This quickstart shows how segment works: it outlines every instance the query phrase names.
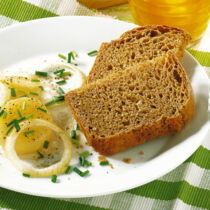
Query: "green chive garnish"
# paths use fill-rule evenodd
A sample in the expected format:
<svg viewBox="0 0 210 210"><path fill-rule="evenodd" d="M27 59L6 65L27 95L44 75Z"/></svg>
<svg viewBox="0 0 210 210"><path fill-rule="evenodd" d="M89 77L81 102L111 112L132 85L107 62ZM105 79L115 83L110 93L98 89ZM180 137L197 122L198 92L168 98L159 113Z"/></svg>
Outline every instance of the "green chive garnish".
<svg viewBox="0 0 210 210"><path fill-rule="evenodd" d="M104 161L100 162L101 167L102 166L106 166L109 165L109 162L107 161Z"/></svg>
<svg viewBox="0 0 210 210"><path fill-rule="evenodd" d="M71 166L68 166L65 171L64 173L67 174L70 172Z"/></svg>
<svg viewBox="0 0 210 210"><path fill-rule="evenodd" d="M70 76L71 74L71 72L65 72L62 74L63 78L65 76Z"/></svg>
<svg viewBox="0 0 210 210"><path fill-rule="evenodd" d="M0 118L3 114L4 112L4 110L1 110L0 114Z"/></svg>
<svg viewBox="0 0 210 210"><path fill-rule="evenodd" d="M22 109L25 110L26 108L26 101L24 101Z"/></svg>
<svg viewBox="0 0 210 210"><path fill-rule="evenodd" d="M22 117L20 110L18 108L17 113L18 113L20 120Z"/></svg>
<svg viewBox="0 0 210 210"><path fill-rule="evenodd" d="M39 88L42 90L40 91L44 91L44 87L43 86L39 86Z"/></svg>
<svg viewBox="0 0 210 210"><path fill-rule="evenodd" d="M30 131L24 132L25 137L26 136L30 134L32 134L36 131L32 130Z"/></svg>
<svg viewBox="0 0 210 210"><path fill-rule="evenodd" d="M31 79L33 80L30 81L35 82L40 82L40 80Z"/></svg>
<svg viewBox="0 0 210 210"><path fill-rule="evenodd" d="M26 94L23 95L19 97L28 97L28 95Z"/></svg>
<svg viewBox="0 0 210 210"><path fill-rule="evenodd" d="M7 130L6 135L8 135L10 133L13 128L13 126L12 126Z"/></svg>
<svg viewBox="0 0 210 210"><path fill-rule="evenodd" d="M79 157L85 156L83 157L86 157L90 155L90 152L89 151L85 151L81 153L80 152Z"/></svg>
<svg viewBox="0 0 210 210"><path fill-rule="evenodd" d="M47 149L49 145L49 141L45 141L43 146L46 150Z"/></svg>
<svg viewBox="0 0 210 210"><path fill-rule="evenodd" d="M57 179L57 174L56 176L55 174L51 176L51 181L54 183L56 183Z"/></svg>
<svg viewBox="0 0 210 210"><path fill-rule="evenodd" d="M55 96L54 99L46 103L45 106L49 106L55 104L55 103L60 101L64 101L64 96L62 95L58 96Z"/></svg>
<svg viewBox="0 0 210 210"><path fill-rule="evenodd" d="M55 102L63 101L64 100L64 96L62 95L58 96L55 96L54 98Z"/></svg>
<svg viewBox="0 0 210 210"><path fill-rule="evenodd" d="M43 158L44 156L41 152L37 151L38 154L40 158Z"/></svg>
<svg viewBox="0 0 210 210"><path fill-rule="evenodd" d="M56 84L61 85L66 83L66 80L61 80L57 82L56 83Z"/></svg>
<svg viewBox="0 0 210 210"><path fill-rule="evenodd" d="M17 120L16 119L12 120L9 124L8 122L7 127L11 126L14 122L15 121Z"/></svg>
<svg viewBox="0 0 210 210"><path fill-rule="evenodd" d="M47 110L40 107L37 108L37 109L43 112L47 112Z"/></svg>
<svg viewBox="0 0 210 210"><path fill-rule="evenodd" d="M60 70L56 70L56 71L52 73L56 74L54 75L62 73L66 70L64 69L58 69Z"/></svg>
<svg viewBox="0 0 210 210"><path fill-rule="evenodd" d="M63 54L58 54L59 57L65 60L66 58L67 60L66 56L62 55Z"/></svg>
<svg viewBox="0 0 210 210"><path fill-rule="evenodd" d="M45 72L36 71L35 74L36 75L44 77L47 77L49 75L47 74L49 73Z"/></svg>
<svg viewBox="0 0 210 210"><path fill-rule="evenodd" d="M71 138L71 142L76 145L80 145L80 142L78 140L74 139Z"/></svg>
<svg viewBox="0 0 210 210"><path fill-rule="evenodd" d="M74 51L72 51L73 56L74 58L79 56L78 55L75 51Z"/></svg>
<svg viewBox="0 0 210 210"><path fill-rule="evenodd" d="M88 53L89 56L93 56L97 55L98 51L96 50L92 51Z"/></svg>
<svg viewBox="0 0 210 210"><path fill-rule="evenodd" d="M16 119L13 123L14 127L15 127L17 132L21 129L20 128L19 124L17 120Z"/></svg>
<svg viewBox="0 0 210 210"><path fill-rule="evenodd" d="M33 114L30 114L26 116L25 119L30 119L28 118L33 117Z"/></svg>
<svg viewBox="0 0 210 210"><path fill-rule="evenodd" d="M30 175L30 174L23 173L22 175L25 177L28 177L29 179Z"/></svg>
<svg viewBox="0 0 210 210"><path fill-rule="evenodd" d="M76 139L76 132L77 131L73 130L71 132L71 137L72 139Z"/></svg>
<svg viewBox="0 0 210 210"><path fill-rule="evenodd" d="M4 117L2 118L6 119L7 115L7 112L4 112Z"/></svg>
<svg viewBox="0 0 210 210"><path fill-rule="evenodd" d="M65 91L60 87L57 89L59 90L61 94L65 94Z"/></svg>
<svg viewBox="0 0 210 210"><path fill-rule="evenodd" d="M71 63L71 59L73 54L71 51L69 54L68 52L68 58L67 62L70 63Z"/></svg>
<svg viewBox="0 0 210 210"><path fill-rule="evenodd" d="M76 126L76 130L80 130L80 128L78 124Z"/></svg>
<svg viewBox="0 0 210 210"><path fill-rule="evenodd" d="M40 95L36 92L30 92L31 95L35 95L37 96Z"/></svg>
<svg viewBox="0 0 210 210"><path fill-rule="evenodd" d="M14 88L11 88L11 95L12 97L16 97L16 92Z"/></svg>
<svg viewBox="0 0 210 210"><path fill-rule="evenodd" d="M83 177L89 174L89 170L87 170L83 172L76 167L72 170L75 172L82 177Z"/></svg>

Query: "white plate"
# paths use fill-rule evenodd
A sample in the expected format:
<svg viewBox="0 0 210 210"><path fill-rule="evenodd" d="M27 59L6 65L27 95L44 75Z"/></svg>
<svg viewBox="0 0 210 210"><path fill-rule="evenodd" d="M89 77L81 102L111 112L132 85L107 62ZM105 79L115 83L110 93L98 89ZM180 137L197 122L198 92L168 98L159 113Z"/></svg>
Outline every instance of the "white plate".
<svg viewBox="0 0 210 210"><path fill-rule="evenodd" d="M183 64L189 75L194 91L196 103L196 112L195 116L187 126L178 134L174 136L169 136L149 142L143 144L130 149L108 158L113 165L114 169L99 166L96 153L90 158L94 165L89 168L91 175L85 178L80 177L74 173L67 175L58 176L59 183L53 184L49 178L25 178L5 159L3 153L0 158L0 186L5 188L24 193L42 196L62 198L84 197L102 195L118 192L133 188L149 182L167 173L179 165L191 155L196 150L203 140L209 133L210 123L208 119L208 105L209 81L203 70L193 57L186 53L183 59ZM135 25L107 18L83 17L59 17L32 21L9 27L0 31L0 69L4 70L16 65L18 70L19 66L23 65L25 61L36 61L55 56L59 53L66 53L72 50L79 52L79 66L87 75L95 58L87 57L87 52L97 49L103 41L109 41L118 37L125 31L135 27ZM121 160L124 158L131 158L132 162L128 165ZM139 154L140 150L144 151L144 155Z"/></svg>

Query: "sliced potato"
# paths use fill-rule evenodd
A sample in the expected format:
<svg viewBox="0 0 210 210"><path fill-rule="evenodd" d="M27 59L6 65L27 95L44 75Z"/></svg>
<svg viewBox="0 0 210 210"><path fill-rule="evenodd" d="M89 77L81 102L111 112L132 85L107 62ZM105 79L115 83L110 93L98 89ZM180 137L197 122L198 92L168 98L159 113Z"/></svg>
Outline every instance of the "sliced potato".
<svg viewBox="0 0 210 210"><path fill-rule="evenodd" d="M16 93L12 95L10 90L9 96L10 96L8 100L15 99L20 97L29 96L27 97L38 98L40 101L41 99L41 94L40 83L38 82L32 82L32 80L26 77L18 76L10 76L12 77L7 76L2 79L2 83L6 86L11 90L13 88L15 92Z"/></svg>
<svg viewBox="0 0 210 210"><path fill-rule="evenodd" d="M26 121L20 123L21 129L18 133L14 130L12 131L11 135L7 137L7 139L5 147L6 154L9 160L14 164L17 169L24 173L28 174L32 177L43 177L50 176L54 174L58 174L64 172L64 171L69 164L70 161L72 157L72 151L73 147L71 141L69 137L64 131L54 124L50 123L49 121L37 119L35 119ZM41 127L45 130L51 129L53 131L59 134L63 143L64 148L62 156L60 160L54 164L49 166L45 168L37 168L30 164L20 159L17 154L15 150L16 141L19 137L26 129L31 130L36 128L37 127Z"/></svg>
<svg viewBox="0 0 210 210"><path fill-rule="evenodd" d="M44 105L38 100L34 98L29 98L23 97L21 98L20 98L8 101L2 108L7 114L6 119L3 114L0 119L0 143L3 147L5 145L6 137L11 134L10 133L7 135L8 130L12 125L8 126L12 121L16 119L16 120L20 119L20 112L22 117L26 117L32 115L29 119L43 119L48 121L52 121L51 115ZM46 140L50 141L52 137L52 131L49 129L44 129L40 127L35 127L37 128L31 128L35 132L28 135L20 134L16 142L15 149L16 147L16 152L19 154L27 154L35 152L42 146L43 146L44 141ZM15 130L14 126L13 125L13 130ZM26 131L23 132L27 132L27 129Z"/></svg>

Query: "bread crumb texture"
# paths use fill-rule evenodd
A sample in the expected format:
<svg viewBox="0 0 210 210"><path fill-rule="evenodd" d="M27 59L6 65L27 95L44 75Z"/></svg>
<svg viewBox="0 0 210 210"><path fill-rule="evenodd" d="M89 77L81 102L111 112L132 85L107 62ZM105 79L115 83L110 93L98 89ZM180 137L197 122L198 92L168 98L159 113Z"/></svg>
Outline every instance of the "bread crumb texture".
<svg viewBox="0 0 210 210"><path fill-rule="evenodd" d="M170 51L173 52L180 60L184 54L184 49L191 39L191 35L183 30L172 27L165 26L161 26L153 25L155 26L147 25L149 26L135 28L122 34L120 38L109 43L103 43L101 46L94 64L90 73L87 79L88 83L95 81L106 76L111 73L120 71L124 70L128 67L134 66L140 62L151 60L157 57Z"/></svg>
<svg viewBox="0 0 210 210"><path fill-rule="evenodd" d="M179 61L172 53L169 53L150 61L128 68L127 70L112 74L103 79L98 80L82 87L76 90L70 91L65 97L68 104L87 139L89 144L93 146L95 150L104 155L111 155L128 148L146 141L169 134L174 134L179 131L184 124L194 115L194 100L191 85L186 73Z"/></svg>

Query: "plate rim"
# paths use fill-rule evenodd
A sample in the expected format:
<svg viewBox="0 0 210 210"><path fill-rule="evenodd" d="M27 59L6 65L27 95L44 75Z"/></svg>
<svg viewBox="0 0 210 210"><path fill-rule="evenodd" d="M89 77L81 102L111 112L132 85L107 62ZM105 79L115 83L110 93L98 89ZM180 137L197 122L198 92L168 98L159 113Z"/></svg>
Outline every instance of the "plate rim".
<svg viewBox="0 0 210 210"><path fill-rule="evenodd" d="M120 192L137 187L141 186L160 177L161 176L166 174L177 167L178 166L183 162L191 155L192 155L201 144L206 135L205 135L202 140L198 141L196 146L194 146L194 149L187 153L186 152L185 158L182 158L182 160L177 161L176 164L170 165L164 172L162 171L157 174L159 175L152 176L139 185L138 183L118 188L118 190L114 189L107 190L104 194L104 192L98 193L94 193L94 192L88 195L87 194L83 194L79 195L77 194L69 196L70 195L59 195L55 193L55 194L52 193L48 194L40 192L38 193L29 191L24 189L25 188L19 189L13 187L0 183L0 186L9 190L26 194L30 195L46 197L59 198L75 198L90 197L97 196L106 195L118 192ZM131 25L134 27L138 27L138 26L132 23L128 23L123 21L118 20L104 17L86 16L66 16L62 17L52 17L33 20L27 21L28 22L19 23L0 29L0 35L1 37L1 33L8 32L12 29L23 27L27 26L29 24L40 23L48 21L55 21L59 20L60 21L68 19L84 19L85 17L85 20L90 19L96 19L100 21L100 19L107 20L113 22L121 22L124 24ZM165 152L165 153L158 156L151 160L152 162L157 161L163 156L167 153L171 152L176 148L171 148L170 150ZM196 64L201 68L202 67L198 62L189 52L185 51L186 55L191 57ZM201 130L207 130L210 125L210 121L207 121ZM187 142L182 142L182 147L184 145L183 144L187 144L188 140ZM176 147L180 146L181 145L177 145Z"/></svg>

